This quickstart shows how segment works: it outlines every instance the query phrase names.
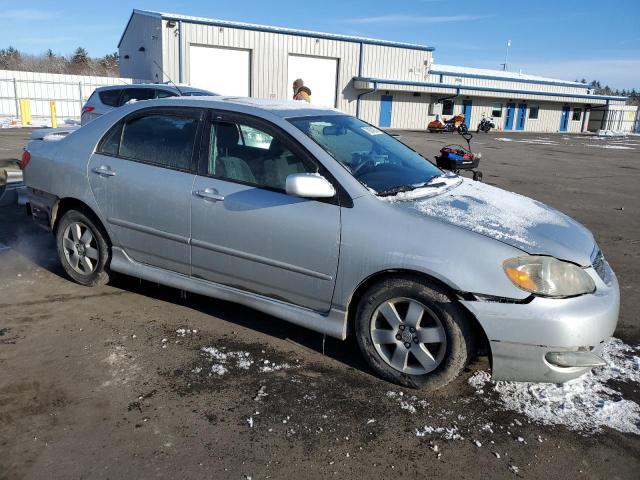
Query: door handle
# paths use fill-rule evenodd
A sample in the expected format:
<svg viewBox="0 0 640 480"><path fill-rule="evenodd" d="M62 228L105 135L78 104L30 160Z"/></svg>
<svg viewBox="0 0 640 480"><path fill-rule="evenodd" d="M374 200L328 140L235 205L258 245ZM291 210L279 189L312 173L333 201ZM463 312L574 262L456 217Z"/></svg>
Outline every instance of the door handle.
<svg viewBox="0 0 640 480"><path fill-rule="evenodd" d="M225 197L223 195L219 194L217 190L209 188L205 188L205 189L192 192L197 196L206 200L219 201L223 201Z"/></svg>
<svg viewBox="0 0 640 480"><path fill-rule="evenodd" d="M102 165L102 166L94 168L92 168L92 172L102 176L115 176L116 172L112 170L111 169L110 167Z"/></svg>

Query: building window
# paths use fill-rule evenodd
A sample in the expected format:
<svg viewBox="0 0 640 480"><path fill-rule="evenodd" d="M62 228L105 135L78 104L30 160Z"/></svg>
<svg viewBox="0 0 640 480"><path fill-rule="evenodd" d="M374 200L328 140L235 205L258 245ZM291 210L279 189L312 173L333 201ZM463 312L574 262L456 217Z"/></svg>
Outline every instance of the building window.
<svg viewBox="0 0 640 480"><path fill-rule="evenodd" d="M443 104L442 114L445 115L453 115L454 107L454 102L450 100L445 100L441 103Z"/></svg>
<svg viewBox="0 0 640 480"><path fill-rule="evenodd" d="M493 103L492 106L491 116L495 118L501 118L502 114L502 103Z"/></svg>
<svg viewBox="0 0 640 480"><path fill-rule="evenodd" d="M529 107L529 119L538 119L539 109L539 105L535 104L531 104Z"/></svg>
<svg viewBox="0 0 640 480"><path fill-rule="evenodd" d="M582 113L582 109L580 108L574 108L572 116L572 120L575 121L580 121L581 119Z"/></svg>

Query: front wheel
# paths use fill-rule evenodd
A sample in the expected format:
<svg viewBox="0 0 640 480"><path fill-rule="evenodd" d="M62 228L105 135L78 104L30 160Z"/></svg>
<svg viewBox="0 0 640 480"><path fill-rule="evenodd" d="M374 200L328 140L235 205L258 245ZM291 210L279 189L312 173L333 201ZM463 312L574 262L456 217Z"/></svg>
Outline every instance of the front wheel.
<svg viewBox="0 0 640 480"><path fill-rule="evenodd" d="M108 283L110 276L107 268L110 260L110 250L107 240L107 236L99 226L99 223L90 216L79 210L68 210L61 218L56 228L56 242L58 253L62 266L69 277L81 285L90 286L96 286Z"/></svg>
<svg viewBox="0 0 640 480"><path fill-rule="evenodd" d="M443 387L459 376L469 361L473 351L473 338L463 310L442 288L419 278L394 277L374 285L364 294L357 310L355 326L358 344L367 362L381 377L403 386L414 388L425 388L433 390Z"/></svg>

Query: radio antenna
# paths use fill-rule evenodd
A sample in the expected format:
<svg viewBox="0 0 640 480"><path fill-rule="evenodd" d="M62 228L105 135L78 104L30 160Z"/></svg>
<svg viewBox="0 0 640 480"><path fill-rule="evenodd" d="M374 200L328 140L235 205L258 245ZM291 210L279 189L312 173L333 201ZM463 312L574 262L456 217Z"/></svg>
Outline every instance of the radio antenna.
<svg viewBox="0 0 640 480"><path fill-rule="evenodd" d="M167 75L159 64L154 60L153 61L153 62L156 66L163 74L168 80L178 91L180 95L180 96L184 96L184 94L177 84L171 79L169 75Z"/></svg>

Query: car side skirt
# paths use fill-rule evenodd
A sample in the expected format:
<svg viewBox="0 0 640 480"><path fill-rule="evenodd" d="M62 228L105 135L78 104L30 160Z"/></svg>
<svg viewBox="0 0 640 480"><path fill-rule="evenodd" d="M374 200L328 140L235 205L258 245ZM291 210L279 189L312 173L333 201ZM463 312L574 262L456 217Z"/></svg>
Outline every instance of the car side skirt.
<svg viewBox="0 0 640 480"><path fill-rule="evenodd" d="M325 315L321 313L242 290L140 263L132 259L120 247L112 247L112 256L110 268L114 271L171 287L214 298L240 304L279 318L289 322L332 337L343 340L347 338L347 315L345 311L333 308Z"/></svg>

